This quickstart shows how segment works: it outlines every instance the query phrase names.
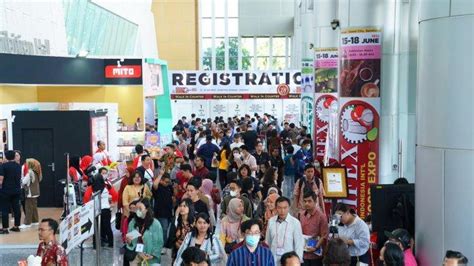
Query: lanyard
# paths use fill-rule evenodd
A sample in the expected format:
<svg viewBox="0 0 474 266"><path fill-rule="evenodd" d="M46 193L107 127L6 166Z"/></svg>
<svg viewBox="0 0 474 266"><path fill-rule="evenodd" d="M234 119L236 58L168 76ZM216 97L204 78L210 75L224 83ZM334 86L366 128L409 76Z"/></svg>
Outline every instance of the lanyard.
<svg viewBox="0 0 474 266"><path fill-rule="evenodd" d="M143 225L141 230L140 231L140 235L141 235L138 240L138 244L139 243L143 244L143 236L145 229L145 225Z"/></svg>
<svg viewBox="0 0 474 266"><path fill-rule="evenodd" d="M288 222L285 220L284 222L286 222L285 229L283 236L283 241L281 242L279 241L278 234L278 218L275 224L276 237L277 243L277 249L279 248L283 248L284 246L284 241L285 243L284 239L286 235L287 231ZM282 224L283 222L279 223Z"/></svg>

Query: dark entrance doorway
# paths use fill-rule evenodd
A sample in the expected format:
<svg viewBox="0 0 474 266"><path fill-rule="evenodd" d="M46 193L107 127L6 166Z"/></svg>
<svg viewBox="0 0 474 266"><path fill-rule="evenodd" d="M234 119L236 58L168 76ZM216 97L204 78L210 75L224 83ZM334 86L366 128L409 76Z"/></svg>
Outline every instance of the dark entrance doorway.
<svg viewBox="0 0 474 266"><path fill-rule="evenodd" d="M57 199L54 197L58 194L61 194L56 191L56 185L57 179L55 175L54 149L53 134L53 129L22 129L22 150L23 159L30 158L35 158L41 163L43 176L40 186L40 196L38 199L38 207L50 207L54 206Z"/></svg>

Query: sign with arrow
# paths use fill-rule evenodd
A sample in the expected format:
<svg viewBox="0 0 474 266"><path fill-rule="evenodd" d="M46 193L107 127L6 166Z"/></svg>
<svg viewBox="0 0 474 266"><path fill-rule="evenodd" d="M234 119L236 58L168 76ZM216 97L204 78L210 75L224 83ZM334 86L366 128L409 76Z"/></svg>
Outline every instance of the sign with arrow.
<svg viewBox="0 0 474 266"><path fill-rule="evenodd" d="M59 227L60 231L60 242L65 249L67 254L74 248L78 246L85 240L92 236L94 233L94 201L89 201L89 202L78 208L74 210L61 222Z"/></svg>

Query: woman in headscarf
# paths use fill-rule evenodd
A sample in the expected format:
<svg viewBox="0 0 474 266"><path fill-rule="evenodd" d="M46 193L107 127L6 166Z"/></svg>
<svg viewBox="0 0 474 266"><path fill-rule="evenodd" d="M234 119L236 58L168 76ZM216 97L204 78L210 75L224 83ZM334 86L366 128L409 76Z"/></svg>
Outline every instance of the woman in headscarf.
<svg viewBox="0 0 474 266"><path fill-rule="evenodd" d="M40 195L40 183L42 179L42 175L41 164L37 160L32 158L27 158L26 163L28 169L28 173L22 177L22 184L25 190L26 197L25 202L25 224L19 227L22 229L30 227L32 225L39 225L39 219L37 207L37 199Z"/></svg>
<svg viewBox="0 0 474 266"><path fill-rule="evenodd" d="M265 235L267 227L268 222L270 219L272 217L278 214L277 213L275 206L275 203L278 198L279 198L279 194L277 193L269 193L268 197L266 198L264 202L265 206L265 212L263 218L263 226L262 235Z"/></svg>
<svg viewBox="0 0 474 266"><path fill-rule="evenodd" d="M213 224L215 225L215 214L217 210L216 208L217 206L212 197L212 192L214 185L211 179L204 179L200 188L199 189L202 195L208 199L209 210L213 211L210 213L211 219L212 220L214 221Z"/></svg>
<svg viewBox="0 0 474 266"><path fill-rule="evenodd" d="M244 213L244 208L242 200L238 198L234 198L230 200L227 210L226 215L221 222L221 239L222 243L225 243L225 250L228 255L233 250L233 246L241 241L240 228L241 224L245 221L250 219Z"/></svg>

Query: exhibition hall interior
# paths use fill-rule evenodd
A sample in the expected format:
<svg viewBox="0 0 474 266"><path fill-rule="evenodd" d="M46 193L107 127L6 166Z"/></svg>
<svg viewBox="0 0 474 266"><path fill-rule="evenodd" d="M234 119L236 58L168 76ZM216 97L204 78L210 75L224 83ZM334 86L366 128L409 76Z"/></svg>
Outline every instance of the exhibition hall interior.
<svg viewBox="0 0 474 266"><path fill-rule="evenodd" d="M372 265L405 266L468 265L474 261L474 37L474 0L0 0L0 220L0 265L42 266L51 265L168 265L267 266Z"/></svg>

